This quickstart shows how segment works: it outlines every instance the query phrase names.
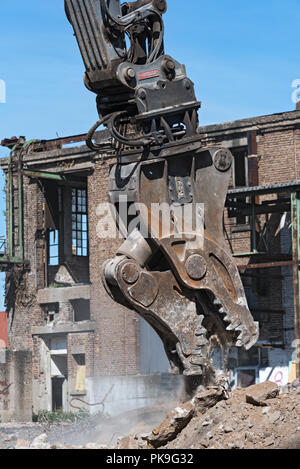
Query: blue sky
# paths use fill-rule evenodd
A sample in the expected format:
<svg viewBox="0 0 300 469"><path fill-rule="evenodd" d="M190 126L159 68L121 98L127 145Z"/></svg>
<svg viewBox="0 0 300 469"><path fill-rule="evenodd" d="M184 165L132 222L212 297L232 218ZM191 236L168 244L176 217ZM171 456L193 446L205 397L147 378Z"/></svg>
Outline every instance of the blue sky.
<svg viewBox="0 0 300 469"><path fill-rule="evenodd" d="M299 34L300 0L253 0L249 3L238 0L188 0L185 4L180 0L168 0L168 12L165 17L166 29L166 52L186 65L188 74L195 83L197 95L204 105L200 113L200 121L202 125L279 112L293 110L295 106L291 99L291 82L300 77L299 58ZM63 0L15 0L11 2L2 2L0 22L0 79L5 80L7 87L7 103L0 105L0 139L16 135L24 135L28 138L52 138L86 132L97 118L94 95L85 90L82 82L83 64L71 28L64 15ZM0 176L0 235L5 233L5 222L3 217L4 203L2 192L4 178ZM0 147L0 157L7 156L7 151Z"/></svg>

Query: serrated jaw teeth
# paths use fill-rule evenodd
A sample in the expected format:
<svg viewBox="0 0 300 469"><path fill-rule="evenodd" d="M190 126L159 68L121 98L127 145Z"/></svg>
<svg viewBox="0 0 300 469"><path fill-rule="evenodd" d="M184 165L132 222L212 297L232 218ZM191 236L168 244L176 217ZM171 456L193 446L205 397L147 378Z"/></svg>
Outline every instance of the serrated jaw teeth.
<svg viewBox="0 0 300 469"><path fill-rule="evenodd" d="M226 329L228 331L232 331L237 329L240 325L240 323L233 323L229 325Z"/></svg>

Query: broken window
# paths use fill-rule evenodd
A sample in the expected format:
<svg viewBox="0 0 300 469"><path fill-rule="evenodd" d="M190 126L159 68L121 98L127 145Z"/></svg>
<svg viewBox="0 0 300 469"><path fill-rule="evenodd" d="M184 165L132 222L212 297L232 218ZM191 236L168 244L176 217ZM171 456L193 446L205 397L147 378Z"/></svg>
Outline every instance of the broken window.
<svg viewBox="0 0 300 469"><path fill-rule="evenodd" d="M58 318L59 314L59 303L52 303L43 306L45 322L47 323L51 323L56 319Z"/></svg>
<svg viewBox="0 0 300 469"><path fill-rule="evenodd" d="M74 354L74 357L76 362L79 367L81 366L85 366L86 365L85 354L81 353L83 354Z"/></svg>
<svg viewBox="0 0 300 469"><path fill-rule="evenodd" d="M87 193L86 189L72 189L72 249L73 255L78 256L84 257L88 255L88 231L87 208Z"/></svg>
<svg viewBox="0 0 300 469"><path fill-rule="evenodd" d="M78 322L91 320L90 319L90 301L88 300L82 299L79 299L75 300L71 300L71 302L73 309L73 318L74 322Z"/></svg>
<svg viewBox="0 0 300 469"><path fill-rule="evenodd" d="M260 348L254 347L248 351L242 349L238 349L237 355L238 359L238 367L236 370L236 383L237 387L245 388L250 386L256 384L258 379L258 371L260 363Z"/></svg>
<svg viewBox="0 0 300 469"><path fill-rule="evenodd" d="M254 347L248 351L240 349L234 347L230 350L227 361L227 366L230 371L231 369L233 381L231 382L231 386L233 386L245 388L252 385L257 383L259 378L259 369L262 363L262 350L258 347ZM267 364L266 360L264 355L264 364Z"/></svg>
<svg viewBox="0 0 300 469"><path fill-rule="evenodd" d="M58 266L59 264L59 234L58 230L49 230L48 233L48 265L51 266Z"/></svg>
<svg viewBox="0 0 300 469"><path fill-rule="evenodd" d="M247 148L239 148L231 150L234 158L233 165L233 185L235 188L248 186L248 153Z"/></svg>

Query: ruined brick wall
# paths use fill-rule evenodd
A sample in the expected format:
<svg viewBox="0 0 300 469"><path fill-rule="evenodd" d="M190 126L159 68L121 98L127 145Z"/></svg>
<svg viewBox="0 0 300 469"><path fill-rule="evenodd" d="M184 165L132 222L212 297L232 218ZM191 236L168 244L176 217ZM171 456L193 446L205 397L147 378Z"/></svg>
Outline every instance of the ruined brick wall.
<svg viewBox="0 0 300 469"><path fill-rule="evenodd" d="M33 182L25 177L23 189L24 205L23 209L24 215L24 254L25 258L30 263L24 268L17 266L13 267L7 275L6 296L8 320L9 348L16 350L32 350L32 340L31 331L32 325L43 325L43 312L37 302L36 295L36 291L44 286L44 271L43 266L44 244L41 238L43 202L43 195L40 187L37 182ZM17 218L17 209L15 211L15 225Z"/></svg>
<svg viewBox="0 0 300 469"><path fill-rule="evenodd" d="M260 185L265 185L293 181L299 179L300 175L300 129L294 128L291 129L261 132L258 147L258 153L260 157L259 162L259 181Z"/></svg>
<svg viewBox="0 0 300 469"><path fill-rule="evenodd" d="M97 226L104 213L99 204L107 202L108 180L110 161L96 159L94 170L87 178L89 218L89 279L87 273L86 259L81 259L81 263L69 256L69 261L74 263L73 267L81 281L91 283L91 320L95 322L95 333L70 335L68 342L70 347L68 368L71 376L75 376L76 365L72 356L72 344L79 342L86 349L87 375L116 375L135 374L140 372L139 318L135 313L115 303L104 290L101 280L101 265L108 259L113 257L121 243L121 239L99 239L97 232ZM31 332L32 326L44 325L44 312L37 302L36 297L37 290L45 287L44 263L46 254L41 232L43 228L43 192L39 182L24 177L24 223L25 257L29 262L30 270L23 272L17 268L13 269L8 286L9 346L16 350L34 350L33 363L34 378L41 383L40 393L42 393L45 379L44 368L39 366L41 361L39 339L35 338L35 345L34 349ZM285 127L284 117L278 128L263 128L257 127L259 163L259 185L292 181L300 178L300 125ZM245 281L253 308L283 310L281 271L272 271L275 278L269 277L268 294L261 293L265 287L249 277ZM211 128L202 139L203 145L221 146L224 141L230 148L230 141L246 140L248 129L244 130L237 127L233 132L227 125L228 129L224 131ZM234 251L247 252L251 249L249 233L235 234ZM55 164L47 162L47 153L32 157L46 160L41 164L41 168L51 172L56 168ZM61 306L61 319L69 322L72 318L72 313L67 304ZM280 234L272 240L271 249L278 251L281 239ZM274 236L281 218L274 214L272 232ZM255 259L243 258L236 261L241 264L255 261ZM85 158L90 161L92 155L88 154ZM86 150L73 150L83 154ZM266 277L270 273L263 271ZM70 223L65 227L70 229Z"/></svg>
<svg viewBox="0 0 300 469"><path fill-rule="evenodd" d="M199 135L204 146L217 146L224 145L230 148L247 147L247 135L249 131L256 130L259 161L259 185L264 185L290 181L295 180L299 180L300 172L300 111L289 112L240 120L228 123L207 126L199 128Z"/></svg>
<svg viewBox="0 0 300 469"><path fill-rule="evenodd" d="M89 377L94 370L96 374L109 374L113 375L134 374L139 373L138 326L138 319L135 313L121 307L111 300L102 287L101 276L101 266L106 259L114 256L117 249L122 241L114 239L100 240L97 236L96 230L98 221L97 208L101 202L107 201L107 195L109 164L102 164L97 161L94 173L88 177L89 229L89 245L90 255L89 260L91 291L91 318L96 324L96 333L86 336L87 361ZM43 388L46 379L44 369L40 367L40 339L35 337L33 347L32 326L45 326L44 312L37 300L37 291L47 286L44 267L46 259L45 243L42 235L44 200L42 187L37 181L24 177L23 195L24 199L24 221L25 259L29 261L27 271L16 267L8 275L7 289L9 332L9 347L18 350L33 350L33 371L34 379L40 383L39 389ZM72 312L70 304L60 304L60 321L72 321ZM85 264L86 259L80 259L73 269L77 269L80 277L81 265ZM71 354L69 366L72 374L73 367ZM82 340L82 335L78 334L77 340ZM17 206L14 213L17 221ZM87 281L90 279L81 276L83 280ZM51 171L51 167L47 167L47 171ZM71 234L68 241L71 243Z"/></svg>
<svg viewBox="0 0 300 469"><path fill-rule="evenodd" d="M280 119L280 115L247 120L246 124L242 121L235 123L216 126L211 126L204 136L203 143L210 146L217 145L224 145L230 147L230 142L241 142L245 145L249 129L253 126L257 133L258 172L259 182L261 186L295 181L300 179L300 129L299 124L290 123L292 118L299 119L300 113L288 113ZM293 320L293 309L290 304L290 298L286 293L287 285L286 272L289 271L289 278L292 282L290 268L278 268L276 269L252 269L241 273L250 309L254 317L260 324L260 340L264 343L285 343L286 348L290 349L293 335L291 331ZM279 229L283 213L269 214L268 231L268 251L266 256L258 256L234 258L237 264L242 265L263 262L269 262L280 253L291 254L291 231L287 237L289 220L286 221L284 229ZM235 253L246 253L251 251L251 232L246 230L239 232L231 232L231 228L235 223L235 219L229 219L226 212L225 222L233 249ZM265 200L276 199L283 196L273 195L259 196L259 204ZM265 222L265 216L260 216L259 218L262 228ZM291 287L290 294L292 299L293 292ZM285 356L285 361L288 365L288 360ZM241 131L245 125L245 132ZM270 362L274 363L270 357Z"/></svg>
<svg viewBox="0 0 300 469"><path fill-rule="evenodd" d="M4 391L0 393L0 422L23 422L30 421L32 417L32 356L31 352L21 351L7 351L5 363L0 363L0 391Z"/></svg>
<svg viewBox="0 0 300 469"><path fill-rule="evenodd" d="M96 322L95 345L95 373L112 375L135 374L139 372L138 318L135 313L115 303L104 290L101 280L101 266L108 259L114 257L118 247L122 244L122 239L99 239L97 232L97 225L100 221L102 211L101 204L108 202L108 179L110 163L97 161L94 172L88 179L89 221L89 242L90 264L91 298L91 319Z"/></svg>

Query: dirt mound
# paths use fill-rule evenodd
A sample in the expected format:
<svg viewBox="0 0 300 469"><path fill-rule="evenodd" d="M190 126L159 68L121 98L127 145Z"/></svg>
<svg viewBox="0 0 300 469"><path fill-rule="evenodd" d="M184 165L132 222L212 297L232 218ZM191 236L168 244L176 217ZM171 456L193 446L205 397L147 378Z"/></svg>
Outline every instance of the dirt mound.
<svg viewBox="0 0 300 469"><path fill-rule="evenodd" d="M212 389L197 395L190 401L184 404L180 404L172 411L168 415L164 421L148 435L132 435L120 441L118 447L121 449L134 448L203 449L300 449L300 381L296 381L291 386L280 389L275 383L267 382L245 389L236 389L229 398L223 390Z"/></svg>

